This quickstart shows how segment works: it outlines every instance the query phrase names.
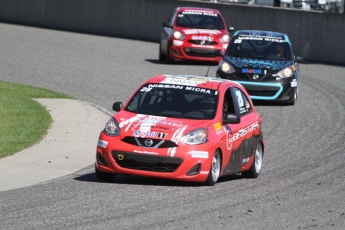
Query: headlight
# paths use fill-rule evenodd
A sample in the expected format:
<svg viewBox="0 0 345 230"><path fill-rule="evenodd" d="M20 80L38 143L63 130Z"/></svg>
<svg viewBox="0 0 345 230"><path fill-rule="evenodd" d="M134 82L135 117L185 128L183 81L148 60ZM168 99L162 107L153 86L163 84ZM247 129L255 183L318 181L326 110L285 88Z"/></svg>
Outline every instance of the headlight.
<svg viewBox="0 0 345 230"><path fill-rule="evenodd" d="M220 40L222 43L228 43L230 39L229 35L223 35Z"/></svg>
<svg viewBox="0 0 345 230"><path fill-rule="evenodd" d="M114 118L110 118L106 124L104 129L104 133L109 136L116 136L120 134L120 129L118 124Z"/></svg>
<svg viewBox="0 0 345 230"><path fill-rule="evenodd" d="M200 128L202 129L197 129L190 132L181 138L181 142L182 142L189 145L194 145L201 144L207 142L208 133L208 129L206 128Z"/></svg>
<svg viewBox="0 0 345 230"><path fill-rule="evenodd" d="M184 40L185 38L184 34L183 34L179 31L175 31L173 34L174 38L180 40Z"/></svg>
<svg viewBox="0 0 345 230"><path fill-rule="evenodd" d="M291 66L290 66L288 67L287 67L284 69L278 72L278 73L272 76L277 77L284 78L291 77L293 73L293 70Z"/></svg>
<svg viewBox="0 0 345 230"><path fill-rule="evenodd" d="M235 72L235 70L232 65L227 62L223 62L221 65L221 70L225 73L231 73Z"/></svg>

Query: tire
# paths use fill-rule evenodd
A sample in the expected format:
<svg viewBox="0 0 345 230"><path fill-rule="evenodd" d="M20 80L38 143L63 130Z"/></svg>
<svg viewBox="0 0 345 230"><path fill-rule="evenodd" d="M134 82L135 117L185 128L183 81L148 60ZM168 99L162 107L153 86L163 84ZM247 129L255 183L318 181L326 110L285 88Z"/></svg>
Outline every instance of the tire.
<svg viewBox="0 0 345 230"><path fill-rule="evenodd" d="M254 159L250 168L248 171L242 172L242 176L246 178L257 178L259 175L261 171L262 164L264 151L263 148L261 140L260 142L258 142L254 155Z"/></svg>
<svg viewBox="0 0 345 230"><path fill-rule="evenodd" d="M173 64L174 62L174 60L171 56L170 51L171 53L170 48L170 44L168 44L167 52L165 61L166 61L167 64Z"/></svg>
<svg viewBox="0 0 345 230"><path fill-rule="evenodd" d="M212 162L209 173L207 180L205 182L206 185L209 186L214 186L217 181L219 177L221 168L221 155L219 150L216 150L212 159Z"/></svg>
<svg viewBox="0 0 345 230"><path fill-rule="evenodd" d="M116 174L102 172L98 170L96 166L95 165L95 170L96 176L99 180L107 182L110 182L115 178Z"/></svg>
<svg viewBox="0 0 345 230"><path fill-rule="evenodd" d="M159 48L159 61L165 62L164 61L166 60L166 55L162 53L162 48L160 43Z"/></svg>

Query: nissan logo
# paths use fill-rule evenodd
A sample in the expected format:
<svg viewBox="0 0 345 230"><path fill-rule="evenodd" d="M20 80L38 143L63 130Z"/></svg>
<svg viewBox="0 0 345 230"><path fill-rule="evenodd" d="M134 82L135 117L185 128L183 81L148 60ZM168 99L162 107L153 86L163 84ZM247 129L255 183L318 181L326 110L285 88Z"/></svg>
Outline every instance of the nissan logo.
<svg viewBox="0 0 345 230"><path fill-rule="evenodd" d="M253 77L254 80L256 80L260 77L259 76L258 74L254 74Z"/></svg>
<svg viewBox="0 0 345 230"><path fill-rule="evenodd" d="M145 145L149 147L152 146L153 142L151 139L146 139L144 142Z"/></svg>

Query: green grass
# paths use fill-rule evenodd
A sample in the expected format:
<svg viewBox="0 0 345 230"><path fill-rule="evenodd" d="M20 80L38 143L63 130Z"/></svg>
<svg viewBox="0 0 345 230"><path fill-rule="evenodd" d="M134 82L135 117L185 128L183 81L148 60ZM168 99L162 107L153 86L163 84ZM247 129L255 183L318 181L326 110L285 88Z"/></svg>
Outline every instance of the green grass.
<svg viewBox="0 0 345 230"><path fill-rule="evenodd" d="M0 158L13 154L31 146L44 138L53 120L46 108L32 98L65 98L74 99L71 96L44 89L1 81L0 82Z"/></svg>

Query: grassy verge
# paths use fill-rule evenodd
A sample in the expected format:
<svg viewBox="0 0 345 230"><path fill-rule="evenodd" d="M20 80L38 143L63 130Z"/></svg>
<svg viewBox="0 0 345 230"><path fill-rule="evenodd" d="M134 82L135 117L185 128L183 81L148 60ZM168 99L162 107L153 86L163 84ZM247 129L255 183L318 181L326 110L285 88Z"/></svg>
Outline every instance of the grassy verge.
<svg viewBox="0 0 345 230"><path fill-rule="evenodd" d="M68 98L72 99L72 97L67 95L43 89L23 85L0 81L0 158L10 155L29 147L41 140L47 133L48 129L52 123L52 119L48 111L39 103L32 98Z"/></svg>

